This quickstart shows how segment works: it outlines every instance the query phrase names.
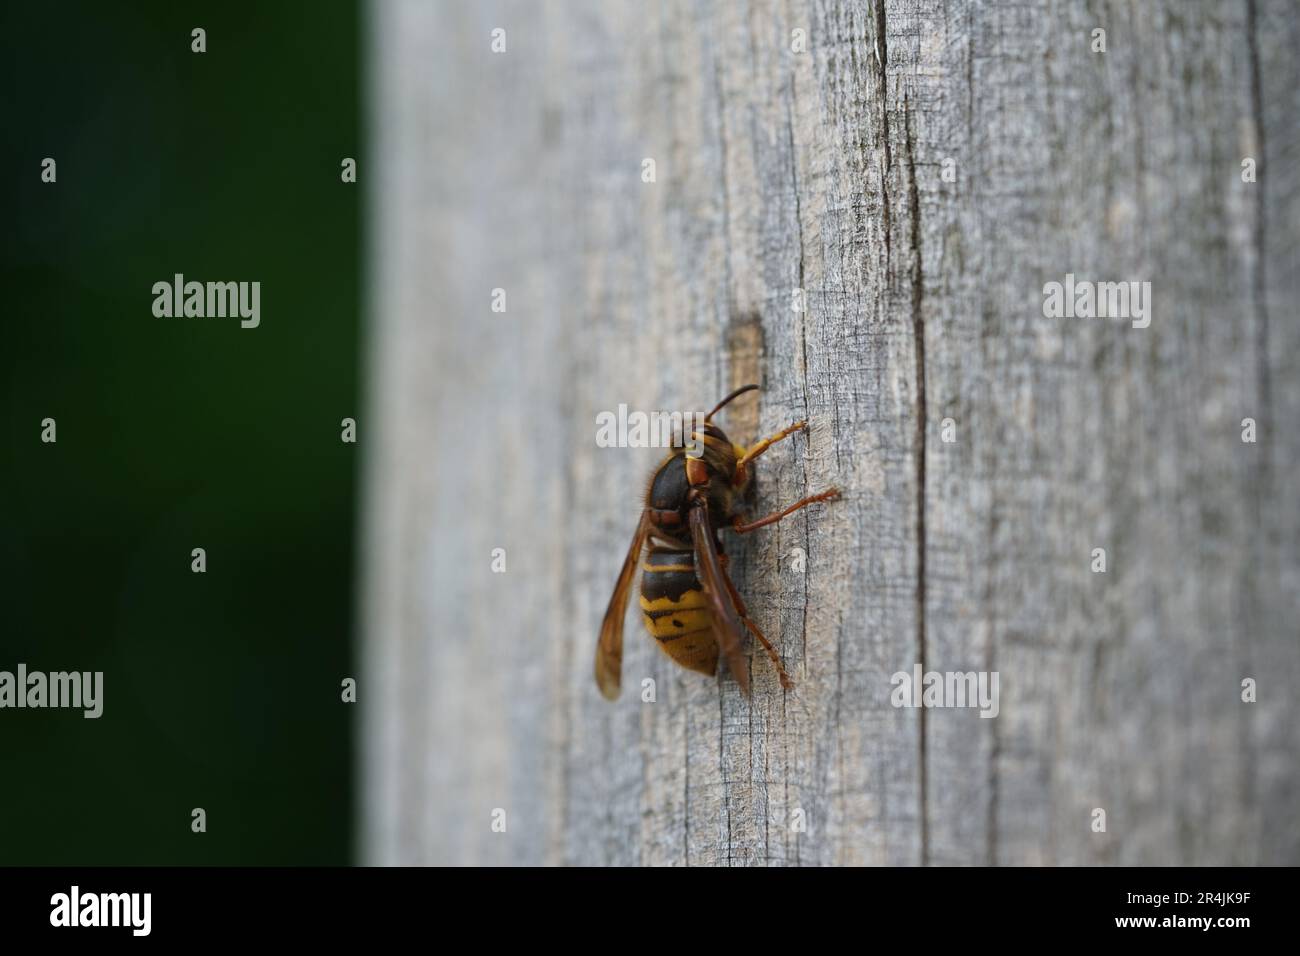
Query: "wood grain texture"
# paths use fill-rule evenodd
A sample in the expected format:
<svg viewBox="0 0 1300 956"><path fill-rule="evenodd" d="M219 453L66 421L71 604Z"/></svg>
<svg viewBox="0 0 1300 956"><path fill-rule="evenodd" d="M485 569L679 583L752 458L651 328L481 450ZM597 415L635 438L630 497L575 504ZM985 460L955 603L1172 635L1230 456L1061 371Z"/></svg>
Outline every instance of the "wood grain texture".
<svg viewBox="0 0 1300 956"><path fill-rule="evenodd" d="M1295 257L1300 226L1300 14L1289 0L963 2L934 0L426 4L410 0L373 7L369 402L360 423L366 457L361 700L364 709L362 859L375 863L708 865L1299 863L1300 499L1287 489L1300 456L1300 286ZM723 422L743 442L807 417L812 430L770 450L758 473L760 513L835 483L846 496L731 544L736 583L798 685L785 694L761 651L751 659L753 694L675 668L629 618L622 699L606 704L590 677L596 632L658 452L596 447L596 414L618 408L706 411L732 384L762 382ZM1043 317L1043 285L1067 275L1152 282L1152 324ZM918 662L935 671L998 671L1001 711L894 709L889 676ZM1239 700L1243 677L1259 681L1257 704ZM1241 442L1242 418L1258 421L1259 443ZM1244 156L1258 160L1258 182L1240 181ZM1090 572L1095 547L1107 549L1108 573ZM1093 28L1107 30L1107 53L1090 52ZM1107 833L1089 829L1095 807L1107 810ZM494 288L506 289L507 313L490 311ZM492 573L492 549L506 549L507 572ZM656 681L657 702L640 701L642 679ZM507 52L490 52L495 27L506 30ZM794 29L807 31L807 53L791 51ZM641 181L643 158L656 160L656 181Z"/></svg>

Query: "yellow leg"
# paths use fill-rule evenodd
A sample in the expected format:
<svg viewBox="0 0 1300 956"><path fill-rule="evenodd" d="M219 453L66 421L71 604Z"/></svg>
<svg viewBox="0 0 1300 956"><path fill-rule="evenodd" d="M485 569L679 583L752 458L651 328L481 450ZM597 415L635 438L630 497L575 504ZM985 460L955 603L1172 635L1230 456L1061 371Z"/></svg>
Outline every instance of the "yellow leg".
<svg viewBox="0 0 1300 956"><path fill-rule="evenodd" d="M758 442L747 450L745 454L738 464L738 468L742 469L773 445L795 433L808 427L807 421L798 421L775 434Z"/></svg>

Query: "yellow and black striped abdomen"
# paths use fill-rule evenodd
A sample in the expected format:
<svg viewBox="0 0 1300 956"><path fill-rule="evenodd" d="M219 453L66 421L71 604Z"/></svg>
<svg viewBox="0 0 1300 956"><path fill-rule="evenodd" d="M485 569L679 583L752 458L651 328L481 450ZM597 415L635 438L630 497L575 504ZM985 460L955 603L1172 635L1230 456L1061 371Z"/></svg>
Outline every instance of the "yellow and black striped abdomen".
<svg viewBox="0 0 1300 956"><path fill-rule="evenodd" d="M693 551L672 549L655 546L647 553L643 566L640 603L646 628L664 651L679 665L698 672L712 674L716 671L718 648L713 633L708 600L696 575Z"/></svg>

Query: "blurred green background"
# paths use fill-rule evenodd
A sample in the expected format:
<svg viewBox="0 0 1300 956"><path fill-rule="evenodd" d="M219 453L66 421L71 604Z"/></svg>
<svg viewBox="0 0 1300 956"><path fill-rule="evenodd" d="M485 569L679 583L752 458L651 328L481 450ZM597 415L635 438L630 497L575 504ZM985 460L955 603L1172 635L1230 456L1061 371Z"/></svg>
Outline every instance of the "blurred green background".
<svg viewBox="0 0 1300 956"><path fill-rule="evenodd" d="M104 715L95 721L69 710L0 710L0 864L346 864L352 857L354 706L340 702L340 681L355 674L352 654L354 507L360 448L340 441L340 419L358 416L361 186L340 182L340 161L360 154L360 17L355 3L96 3L4 5L0 35L4 50L4 313L0 368L4 434L0 478L0 669L104 671ZM237 319L153 317L151 286L178 271L193 280L261 281L261 326L242 330ZM40 442L40 421L57 419L57 445ZM207 29L207 53L191 53L192 28ZM41 183L41 160L57 160L57 184ZM207 810L207 833L190 832L194 807ZM194 547L207 551L207 573L190 572Z"/></svg>

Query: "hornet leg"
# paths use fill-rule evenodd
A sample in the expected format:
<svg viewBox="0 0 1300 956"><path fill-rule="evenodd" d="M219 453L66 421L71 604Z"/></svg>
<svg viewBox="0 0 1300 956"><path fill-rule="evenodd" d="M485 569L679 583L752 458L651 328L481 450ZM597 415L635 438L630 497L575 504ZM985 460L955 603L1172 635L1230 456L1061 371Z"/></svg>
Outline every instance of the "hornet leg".
<svg viewBox="0 0 1300 956"><path fill-rule="evenodd" d="M838 499L840 495L840 489L833 487L825 491L804 498L783 510L775 512L755 521L747 523L738 515L733 522L733 529L738 533L745 534L777 522L796 511L813 503Z"/></svg>
<svg viewBox="0 0 1300 956"><path fill-rule="evenodd" d="M743 468L762 454L770 447L798 431L806 429L808 425L807 421L798 421L775 434L758 442L748 450L738 464L738 468Z"/></svg>
<svg viewBox="0 0 1300 956"><path fill-rule="evenodd" d="M726 570L726 565L724 561L723 568L723 577L737 612L741 620L763 647L777 670L782 687L788 691L793 689L794 685L786 671L779 655L755 623L748 615L747 607Z"/></svg>

